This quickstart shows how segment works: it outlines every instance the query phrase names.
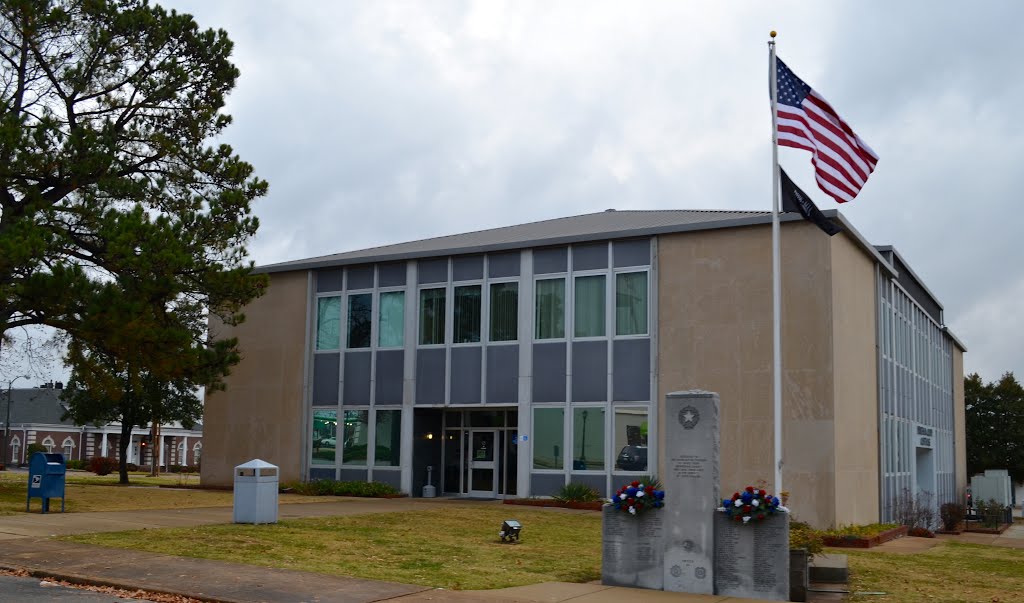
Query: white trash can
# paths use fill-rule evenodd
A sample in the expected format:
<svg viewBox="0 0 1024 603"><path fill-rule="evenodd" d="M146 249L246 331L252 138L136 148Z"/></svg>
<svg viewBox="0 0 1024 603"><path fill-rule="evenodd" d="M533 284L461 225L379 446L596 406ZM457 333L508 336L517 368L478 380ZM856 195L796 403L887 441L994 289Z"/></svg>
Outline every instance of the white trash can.
<svg viewBox="0 0 1024 603"><path fill-rule="evenodd" d="M278 498L279 482L278 467L259 459L255 459L234 468L234 523L264 524L276 523L278 519Z"/></svg>

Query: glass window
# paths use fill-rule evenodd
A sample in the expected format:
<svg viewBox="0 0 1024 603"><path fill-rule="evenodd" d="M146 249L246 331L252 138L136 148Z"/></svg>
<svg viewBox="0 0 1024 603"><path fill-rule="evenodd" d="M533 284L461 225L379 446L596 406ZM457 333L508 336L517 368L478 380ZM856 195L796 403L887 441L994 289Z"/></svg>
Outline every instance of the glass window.
<svg viewBox="0 0 1024 603"><path fill-rule="evenodd" d="M354 411L344 411L344 418L342 454L342 464L347 465L356 465L365 466L367 462L367 452L369 435L368 428L368 410L356 410Z"/></svg>
<svg viewBox="0 0 1024 603"><path fill-rule="evenodd" d="M445 340L445 304L446 290L442 287L432 289L425 289L420 291L420 332L419 341L420 345L437 344L443 344Z"/></svg>
<svg viewBox="0 0 1024 603"><path fill-rule="evenodd" d="M370 293L349 295L348 322L348 331L347 348L366 348L371 346L372 297Z"/></svg>
<svg viewBox="0 0 1024 603"><path fill-rule="evenodd" d="M563 469L563 440L564 408L534 408L533 442L533 469Z"/></svg>
<svg viewBox="0 0 1024 603"><path fill-rule="evenodd" d="M69 438L67 438L62 442L63 452L66 460L71 460L74 446L73 441Z"/></svg>
<svg viewBox="0 0 1024 603"><path fill-rule="evenodd" d="M479 342L482 318L481 313L481 286L477 285L454 287L454 324L453 343L470 343Z"/></svg>
<svg viewBox="0 0 1024 603"><path fill-rule="evenodd" d="M646 407L617 407L614 412L614 446L613 450L616 455L614 468L618 470L631 471L648 471L648 411Z"/></svg>
<svg viewBox="0 0 1024 603"><path fill-rule="evenodd" d="M340 342L340 297L339 296L318 298L318 311L317 332L316 349L320 350L329 349L338 349Z"/></svg>
<svg viewBox="0 0 1024 603"><path fill-rule="evenodd" d="M605 466L604 455L605 446L604 425L605 409L596 407L573 408L573 470L604 470Z"/></svg>
<svg viewBox="0 0 1024 603"><path fill-rule="evenodd" d="M647 312L648 308L647 295L647 272L635 272L618 274L616 278L616 335L635 335L647 333Z"/></svg>
<svg viewBox="0 0 1024 603"><path fill-rule="evenodd" d="M518 283L496 283L491 285L490 310L490 341L513 341L518 339Z"/></svg>
<svg viewBox="0 0 1024 603"><path fill-rule="evenodd" d="M376 415L376 422L375 431L376 437L374 466L400 466L401 425L401 410L377 410Z"/></svg>
<svg viewBox="0 0 1024 603"><path fill-rule="evenodd" d="M564 314L565 278L536 280L536 339L552 339L564 337Z"/></svg>
<svg viewBox="0 0 1024 603"><path fill-rule="evenodd" d="M379 322L378 326L379 334L378 346L383 347L400 347L404 345L404 292L400 291L382 292L380 296Z"/></svg>
<svg viewBox="0 0 1024 603"><path fill-rule="evenodd" d="M334 465L336 456L337 410L313 410L312 459L312 465Z"/></svg>
<svg viewBox="0 0 1024 603"><path fill-rule="evenodd" d="M606 280L604 275L577 277L575 283L574 337L591 337L604 336L606 320L605 285Z"/></svg>
<svg viewBox="0 0 1024 603"><path fill-rule="evenodd" d="M199 465L201 461L202 451L202 443L196 443L193 448L193 465Z"/></svg>

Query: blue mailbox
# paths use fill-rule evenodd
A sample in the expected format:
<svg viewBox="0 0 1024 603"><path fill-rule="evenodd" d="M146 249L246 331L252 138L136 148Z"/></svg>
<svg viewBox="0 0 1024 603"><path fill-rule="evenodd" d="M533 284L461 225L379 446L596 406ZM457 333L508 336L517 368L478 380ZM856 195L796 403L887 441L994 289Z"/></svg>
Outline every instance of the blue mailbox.
<svg viewBox="0 0 1024 603"><path fill-rule="evenodd" d="M42 513L49 512L49 498L61 498L61 513L65 511L65 482L66 466L64 456L58 453L51 453L35 452L31 458L29 468L29 478L26 505L26 512L29 511L30 502L33 497L41 498L42 508Z"/></svg>

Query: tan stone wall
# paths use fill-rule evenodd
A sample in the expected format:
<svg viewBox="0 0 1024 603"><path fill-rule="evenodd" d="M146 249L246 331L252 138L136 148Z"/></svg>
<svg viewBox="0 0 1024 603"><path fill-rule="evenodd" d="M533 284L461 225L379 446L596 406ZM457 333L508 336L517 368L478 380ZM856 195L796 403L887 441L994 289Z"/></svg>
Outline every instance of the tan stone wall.
<svg viewBox="0 0 1024 603"><path fill-rule="evenodd" d="M773 481L773 446L771 233L769 225L659 236L658 240L659 402L662 417L665 394L693 388L719 392L721 400L721 486L723 494L758 480ZM835 520L834 440L830 240L815 227L805 222L783 224L781 241L783 286L783 430L784 486L799 519L827 526ZM664 421L660 421L659 437L664 438Z"/></svg>
<svg viewBox="0 0 1024 603"><path fill-rule="evenodd" d="M963 351L954 344L953 346L952 365L953 409L954 427L955 481L956 494L958 502L964 500L965 494L969 479L967 474L966 453L964 372L963 365Z"/></svg>
<svg viewBox="0 0 1024 603"><path fill-rule="evenodd" d="M835 460L836 525L873 523L879 521L879 412L878 403L876 266L873 260L844 235L832 237L832 256L833 342L835 405Z"/></svg>
<svg viewBox="0 0 1024 603"><path fill-rule="evenodd" d="M232 485L233 467L256 457L279 466L281 481L302 479L304 350L306 344L307 272L273 273L267 292L245 309L247 321L235 328L212 324L215 333L224 337L238 337L242 359L226 379L227 390L206 395L204 414L204 444L201 475L203 485Z"/></svg>

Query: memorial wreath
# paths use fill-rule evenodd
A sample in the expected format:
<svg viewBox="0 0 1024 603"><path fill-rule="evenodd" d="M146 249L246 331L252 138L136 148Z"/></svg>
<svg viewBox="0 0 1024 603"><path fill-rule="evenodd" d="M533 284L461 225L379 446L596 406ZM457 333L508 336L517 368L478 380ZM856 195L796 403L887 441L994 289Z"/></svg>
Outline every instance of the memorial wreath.
<svg viewBox="0 0 1024 603"><path fill-rule="evenodd" d="M725 513L729 518L742 523L760 522L778 512L788 512L787 508L780 505L780 500L763 489L757 489L752 486L748 486L743 491L734 493L732 497L723 499L722 504L718 511Z"/></svg>
<svg viewBox="0 0 1024 603"><path fill-rule="evenodd" d="M615 496L608 501L614 506L616 510L628 513L632 515L638 515L648 510L664 507L664 491L656 489L650 484L645 484L640 481L634 481L619 488Z"/></svg>

